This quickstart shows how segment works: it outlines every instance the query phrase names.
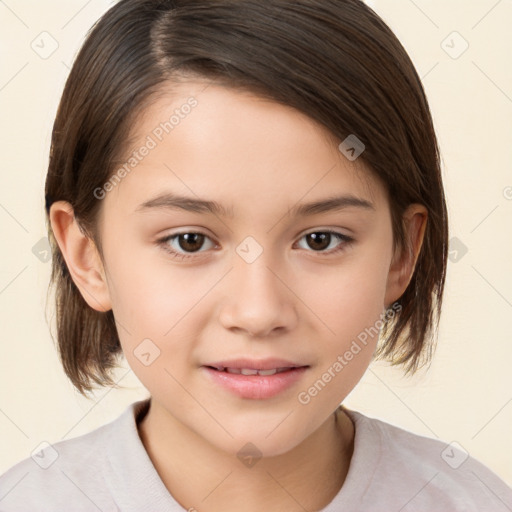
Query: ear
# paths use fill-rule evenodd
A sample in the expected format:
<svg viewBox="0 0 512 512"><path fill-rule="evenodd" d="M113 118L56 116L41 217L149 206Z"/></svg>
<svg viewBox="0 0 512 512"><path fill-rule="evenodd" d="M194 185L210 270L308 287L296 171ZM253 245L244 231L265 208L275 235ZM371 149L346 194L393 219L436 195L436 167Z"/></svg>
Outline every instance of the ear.
<svg viewBox="0 0 512 512"><path fill-rule="evenodd" d="M72 206L68 202L58 201L52 204L49 217L53 232L73 280L83 297L90 307L97 311L104 312L111 309L111 302L102 261L93 240L84 233L76 220Z"/></svg>
<svg viewBox="0 0 512 512"><path fill-rule="evenodd" d="M386 288L385 307L387 308L402 296L412 278L416 264L422 245L426 226L428 218L428 211L422 204L411 204L406 210L403 215L403 221L406 243L406 247L397 247L390 266Z"/></svg>

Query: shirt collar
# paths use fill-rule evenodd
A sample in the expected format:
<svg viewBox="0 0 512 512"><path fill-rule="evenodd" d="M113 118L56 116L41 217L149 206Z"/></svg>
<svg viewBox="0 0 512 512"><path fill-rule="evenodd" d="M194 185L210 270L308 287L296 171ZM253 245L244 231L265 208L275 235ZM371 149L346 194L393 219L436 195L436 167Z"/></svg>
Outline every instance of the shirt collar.
<svg viewBox="0 0 512 512"><path fill-rule="evenodd" d="M180 512L184 510L168 491L157 472L140 438L137 427L137 418L141 419L149 408L151 399L147 399L131 404L119 418L113 423L113 427L108 434L107 445L107 460L111 467L105 473L105 480L111 494L120 510L128 512Z"/></svg>

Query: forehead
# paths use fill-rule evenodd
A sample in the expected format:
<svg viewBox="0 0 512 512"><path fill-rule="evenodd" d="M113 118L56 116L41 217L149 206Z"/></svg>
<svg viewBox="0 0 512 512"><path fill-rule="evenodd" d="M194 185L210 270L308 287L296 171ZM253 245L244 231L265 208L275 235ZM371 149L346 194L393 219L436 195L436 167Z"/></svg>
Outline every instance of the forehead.
<svg viewBox="0 0 512 512"><path fill-rule="evenodd" d="M200 81L191 81L173 85L158 93L132 126L129 149L117 165L130 164L127 175L107 198L118 203L118 208L129 203L132 210L157 192L169 190L177 194L213 198L233 214L244 206L254 212L271 205L290 209L301 197L312 200L318 197L349 192L377 203L383 199L383 188L360 161L351 162L338 151L338 143L330 132L314 120L293 108L258 96L248 92Z"/></svg>

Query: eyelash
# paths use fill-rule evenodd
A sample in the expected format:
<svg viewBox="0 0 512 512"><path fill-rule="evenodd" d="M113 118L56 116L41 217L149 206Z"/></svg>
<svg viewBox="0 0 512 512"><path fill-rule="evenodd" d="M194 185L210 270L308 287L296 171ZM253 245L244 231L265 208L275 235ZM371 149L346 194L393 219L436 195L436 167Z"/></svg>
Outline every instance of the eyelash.
<svg viewBox="0 0 512 512"><path fill-rule="evenodd" d="M197 234L205 236L206 238L210 238L206 234L196 231L186 231L169 235L157 240L157 245L161 246L166 252L176 259L182 260L197 257L197 255L205 251L197 251L193 253L184 253L178 252L170 248L168 242L184 234ZM355 241L353 238L338 232L330 230L318 230L305 233L299 240L314 233L330 234L336 237L341 242L336 248L329 251L307 251L309 252L332 255L343 251Z"/></svg>

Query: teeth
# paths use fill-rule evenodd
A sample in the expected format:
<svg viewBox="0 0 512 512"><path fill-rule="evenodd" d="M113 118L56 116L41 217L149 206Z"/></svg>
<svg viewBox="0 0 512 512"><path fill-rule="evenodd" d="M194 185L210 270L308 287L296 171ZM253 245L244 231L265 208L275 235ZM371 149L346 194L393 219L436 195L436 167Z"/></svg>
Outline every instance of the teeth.
<svg viewBox="0 0 512 512"><path fill-rule="evenodd" d="M288 370L290 368L277 368L265 370L248 369L230 368L225 368L226 373L236 374L240 374L244 375L249 376L255 375L268 376ZM220 371L223 371L225 369L222 368Z"/></svg>
<svg viewBox="0 0 512 512"><path fill-rule="evenodd" d="M258 375L265 376L269 376L291 370L295 368L286 367L276 368L264 370L251 369L247 368L232 368L220 366L213 367L218 371L222 372L225 371L232 374L241 374L247 376Z"/></svg>
<svg viewBox="0 0 512 512"><path fill-rule="evenodd" d="M258 370L254 369L241 369L241 374L244 375L255 375L259 373Z"/></svg>
<svg viewBox="0 0 512 512"><path fill-rule="evenodd" d="M277 374L277 369L270 369L268 370L259 370L258 373L260 375L265 376L274 375L276 372Z"/></svg>

